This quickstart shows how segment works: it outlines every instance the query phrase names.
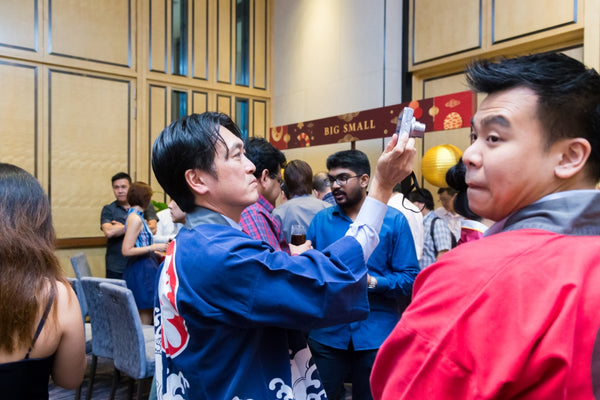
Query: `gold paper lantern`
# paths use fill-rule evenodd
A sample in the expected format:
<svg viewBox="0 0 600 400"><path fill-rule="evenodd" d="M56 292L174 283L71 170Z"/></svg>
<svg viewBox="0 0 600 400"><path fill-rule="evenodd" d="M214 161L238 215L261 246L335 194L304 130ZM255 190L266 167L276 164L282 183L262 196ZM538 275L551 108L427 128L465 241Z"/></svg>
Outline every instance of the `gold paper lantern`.
<svg viewBox="0 0 600 400"><path fill-rule="evenodd" d="M453 145L445 144L430 148L423 156L421 164L421 169L423 177L431 184L438 187L448 187L445 177L447 170L455 165L462 155L461 150Z"/></svg>

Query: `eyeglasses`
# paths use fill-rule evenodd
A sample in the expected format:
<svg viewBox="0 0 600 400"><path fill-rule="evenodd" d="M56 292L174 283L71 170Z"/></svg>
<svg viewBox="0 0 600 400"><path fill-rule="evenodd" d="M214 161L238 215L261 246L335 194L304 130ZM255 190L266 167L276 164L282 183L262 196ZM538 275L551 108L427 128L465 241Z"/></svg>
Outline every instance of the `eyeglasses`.
<svg viewBox="0 0 600 400"><path fill-rule="evenodd" d="M352 178L357 178L361 176L361 175L350 176L342 174L335 177L329 176L329 174L327 178L330 183L331 184L336 183L340 186L342 186L346 185L347 181Z"/></svg>

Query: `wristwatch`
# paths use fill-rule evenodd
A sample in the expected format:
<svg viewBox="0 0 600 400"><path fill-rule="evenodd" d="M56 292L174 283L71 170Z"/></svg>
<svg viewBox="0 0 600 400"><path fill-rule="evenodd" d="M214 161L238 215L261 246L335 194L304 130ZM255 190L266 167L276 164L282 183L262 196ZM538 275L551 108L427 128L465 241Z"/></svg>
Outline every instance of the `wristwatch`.
<svg viewBox="0 0 600 400"><path fill-rule="evenodd" d="M375 289L377 285L377 281L376 278L369 276L368 283L368 289Z"/></svg>

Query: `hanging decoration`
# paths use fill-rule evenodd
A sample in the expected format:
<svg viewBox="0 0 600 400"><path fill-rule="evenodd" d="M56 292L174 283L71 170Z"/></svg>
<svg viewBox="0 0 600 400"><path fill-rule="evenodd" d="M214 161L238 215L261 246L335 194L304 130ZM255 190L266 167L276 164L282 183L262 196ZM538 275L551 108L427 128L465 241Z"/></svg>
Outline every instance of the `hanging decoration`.
<svg viewBox="0 0 600 400"><path fill-rule="evenodd" d="M469 127L476 106L475 101L476 97L470 90L441 96L412 101L404 103L314 120L270 128L269 140L272 145L281 150L304 147L310 147L327 144L349 142L361 140L390 137L395 131L398 120L405 106L413 107L415 119L426 125L425 132L441 131Z"/></svg>
<svg viewBox="0 0 600 400"><path fill-rule="evenodd" d="M456 146L449 144L443 144L430 148L423 156L421 164L421 171L424 178L431 184L438 187L447 187L448 185L445 178L446 173L450 168L456 164L462 155L461 150Z"/></svg>

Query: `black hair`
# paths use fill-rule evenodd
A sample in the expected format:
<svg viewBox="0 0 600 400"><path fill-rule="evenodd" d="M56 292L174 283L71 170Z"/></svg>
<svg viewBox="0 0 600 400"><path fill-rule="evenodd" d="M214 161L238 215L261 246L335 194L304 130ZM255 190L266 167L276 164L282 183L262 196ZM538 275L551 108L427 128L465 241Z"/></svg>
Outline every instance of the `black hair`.
<svg viewBox="0 0 600 400"><path fill-rule="evenodd" d="M245 143L245 155L256 167L254 174L258 179L262 175L262 171L266 169L268 171L271 178L275 178L279 170L285 166L286 158L283 153L268 142L263 138L248 138Z"/></svg>
<svg viewBox="0 0 600 400"><path fill-rule="evenodd" d="M471 88L475 91L489 94L513 88L522 87L530 89L538 96L537 115L545 135L546 150L560 139L582 137L591 144L591 153L587 163L587 171L596 181L600 179L600 75L593 69L587 69L584 64L564 54L556 53L543 53L507 59L503 58L493 61L487 60L477 61L468 66L466 79Z"/></svg>
<svg viewBox="0 0 600 400"><path fill-rule="evenodd" d="M481 217L475 213L470 209L467 194L468 187L465 180L466 168L461 157L457 163L448 170L445 177L446 181L450 187L456 190L457 194L453 202L454 208L457 213L466 218L478 221L481 221Z"/></svg>
<svg viewBox="0 0 600 400"><path fill-rule="evenodd" d="M152 165L154 173L159 183L165 191L179 206L184 212L192 212L195 206L195 198L186 181L185 172L190 169L197 169L209 173L218 180L217 172L214 168L214 160L219 142L228 150L219 132L220 127L226 128L236 136L241 138L241 131L228 115L212 112L206 112L202 114L193 114L176 120L163 130L155 141L152 150Z"/></svg>
<svg viewBox="0 0 600 400"><path fill-rule="evenodd" d="M438 194L442 194L442 193L446 192L451 196L455 195L457 192L454 188L450 187L440 187L437 191Z"/></svg>
<svg viewBox="0 0 600 400"><path fill-rule="evenodd" d="M418 184L413 183L413 178L415 183L416 181L416 177L413 172L405 178L399 183L396 184L393 188L393 192L396 192L401 193L406 197L410 191L414 188L418 187Z"/></svg>
<svg viewBox="0 0 600 400"><path fill-rule="evenodd" d="M111 183L114 183L116 180L127 179L130 184L132 183L132 179L131 179L130 175L124 172L118 172L118 173L114 175L111 179Z"/></svg>
<svg viewBox="0 0 600 400"><path fill-rule="evenodd" d="M326 165L328 170L336 168L344 168L352 170L355 173L360 176L365 174L370 176L370 164L367 155L361 151L357 150L346 150L334 153L327 158Z"/></svg>
<svg viewBox="0 0 600 400"><path fill-rule="evenodd" d="M419 188L407 194L408 201L414 202L419 202L424 204L427 209L433 210L434 206L434 202L433 197L430 191L424 188Z"/></svg>

